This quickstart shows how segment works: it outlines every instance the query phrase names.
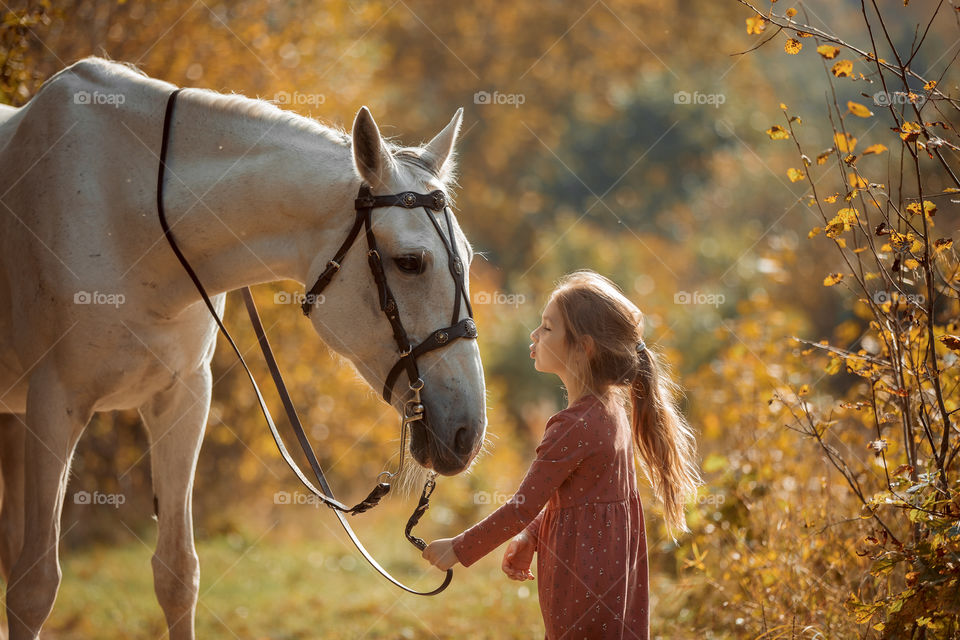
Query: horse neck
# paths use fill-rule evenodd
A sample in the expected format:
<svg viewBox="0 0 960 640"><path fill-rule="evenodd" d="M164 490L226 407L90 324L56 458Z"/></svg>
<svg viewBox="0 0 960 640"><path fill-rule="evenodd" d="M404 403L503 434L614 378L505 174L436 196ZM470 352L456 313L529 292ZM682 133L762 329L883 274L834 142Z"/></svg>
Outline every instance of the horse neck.
<svg viewBox="0 0 960 640"><path fill-rule="evenodd" d="M360 180L354 172L349 141L315 123L295 119L248 101L245 105L234 97L220 98L227 105L210 104L208 95L192 99L189 92L179 97L171 129L164 194L164 208L176 240L210 295L255 284L290 279L304 285L317 270L317 261L332 255L353 221L353 203ZM176 297L181 307L196 301L196 292L184 278L181 266L173 260Z"/></svg>

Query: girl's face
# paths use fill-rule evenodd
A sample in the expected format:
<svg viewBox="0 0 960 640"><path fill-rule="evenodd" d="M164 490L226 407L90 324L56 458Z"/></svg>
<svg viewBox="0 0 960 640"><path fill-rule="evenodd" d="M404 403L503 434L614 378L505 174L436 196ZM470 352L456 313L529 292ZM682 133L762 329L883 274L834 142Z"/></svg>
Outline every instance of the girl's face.
<svg viewBox="0 0 960 640"><path fill-rule="evenodd" d="M568 370L568 357L565 330L554 301L552 299L543 310L541 323L531 334L530 356L534 360L535 370L542 372L555 374L565 378Z"/></svg>

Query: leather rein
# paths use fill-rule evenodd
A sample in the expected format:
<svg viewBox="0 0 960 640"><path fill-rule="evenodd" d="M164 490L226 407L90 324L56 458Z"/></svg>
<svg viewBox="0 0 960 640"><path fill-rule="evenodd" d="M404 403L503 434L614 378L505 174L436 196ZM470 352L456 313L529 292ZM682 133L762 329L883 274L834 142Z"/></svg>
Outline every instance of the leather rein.
<svg viewBox="0 0 960 640"><path fill-rule="evenodd" d="M444 193L440 191L424 194L409 192L391 195L374 195L365 182L360 187L355 203L355 221L346 238L304 298L301 311L308 316L323 292L340 269L344 259L363 229L366 236L368 264L377 287L380 307L390 324L400 356L388 374L381 394L388 404L392 404L393 388L402 370L407 373L412 398L405 402L401 424L400 459L396 473L385 471L378 476L395 477L402 471L407 429L410 424L425 419L425 409L421 401L424 382L420 376L417 358L428 352L447 346L459 338L476 339L477 331L466 289L464 267L457 250L450 210ZM422 208L442 240L448 255L448 266L455 285L455 303L450 326L433 332L416 347L412 344L399 316L399 308L387 281L372 225L372 209L385 207ZM290 454L271 415L258 385L239 349L215 309L199 278L178 246L167 221L163 204L163 190L171 125L178 88L169 95L164 116L157 188L157 211L164 235L247 374L280 455L307 490L334 511L340 523L360 553L384 578L403 590L418 595L437 595L451 583L453 571L448 568L443 584L430 592L421 592L404 585L383 568L363 546L343 514L357 515L375 507L391 488L390 482L379 482L365 499L351 508L336 500L303 427L285 384L266 335L249 287L243 287L241 291L250 320L289 421L320 488L312 483ZM422 539L412 535L412 530L429 506L429 498L435 487L435 473L431 470L417 506L405 526L405 537L421 551L427 546ZM449 238L430 211L442 212ZM462 299L468 316L459 320Z"/></svg>

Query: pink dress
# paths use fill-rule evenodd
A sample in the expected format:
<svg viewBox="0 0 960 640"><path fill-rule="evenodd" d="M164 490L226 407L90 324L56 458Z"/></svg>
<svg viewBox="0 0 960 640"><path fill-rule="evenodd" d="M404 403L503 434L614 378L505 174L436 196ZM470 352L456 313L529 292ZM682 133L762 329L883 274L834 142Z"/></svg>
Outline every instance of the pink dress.
<svg viewBox="0 0 960 640"><path fill-rule="evenodd" d="M536 542L539 600L548 640L649 638L649 604L647 551L642 507L636 487L632 438L628 419L622 406L608 410L598 398L589 394L550 418L535 458L515 495L495 512L453 539L453 548L461 564L468 567L525 528Z"/></svg>

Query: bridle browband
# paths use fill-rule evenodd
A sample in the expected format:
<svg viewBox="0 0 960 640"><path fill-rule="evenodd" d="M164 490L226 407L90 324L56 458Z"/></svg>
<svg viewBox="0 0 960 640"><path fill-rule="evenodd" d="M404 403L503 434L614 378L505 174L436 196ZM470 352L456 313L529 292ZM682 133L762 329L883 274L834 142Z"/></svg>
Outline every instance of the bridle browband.
<svg viewBox="0 0 960 640"><path fill-rule="evenodd" d="M395 477L402 471L408 424L425 420L425 409L420 399L425 384L420 376L417 358L424 354L448 345L459 338L476 339L477 331L466 289L464 267L458 252L449 208L443 191L422 194L408 192L392 195L374 195L366 183L360 185L355 205L356 218L347 237L306 295L301 309L308 317L323 290L329 285L360 232L364 228L368 247L368 263L378 290L380 307L390 323L399 352L399 359L391 369L384 384L383 395L388 404L392 404L392 390L402 369L407 371L411 398L404 403L400 443L400 459L396 473L384 471L379 476ZM398 306L388 284L372 226L372 209L382 207L423 208L440 237L448 254L448 264L455 288L455 301L451 326L435 331L418 345L412 346L401 320ZM322 491L313 485L289 453L274 422L257 383L237 346L220 318L196 273L178 246L167 221L163 204L163 188L172 115L179 88L170 93L165 109L157 186L157 211L164 235L247 374L257 396L261 409L281 456L305 487L322 502L333 510L351 540L364 557L382 576L401 589L417 595L437 595L448 586L452 578L452 569L448 569L443 583L433 591L421 592L408 587L389 574L366 550L343 515L362 513L377 505L392 487L388 482L380 482L363 501L351 508L336 500L307 436L288 392L248 287L241 290L251 323L292 427ZM435 472L431 471L417 506L407 522L404 533L408 540L421 551L427 544L411 532L429 506L429 497L435 488ZM444 233L431 211L442 211L449 238ZM461 299L465 302L467 317L460 319Z"/></svg>

